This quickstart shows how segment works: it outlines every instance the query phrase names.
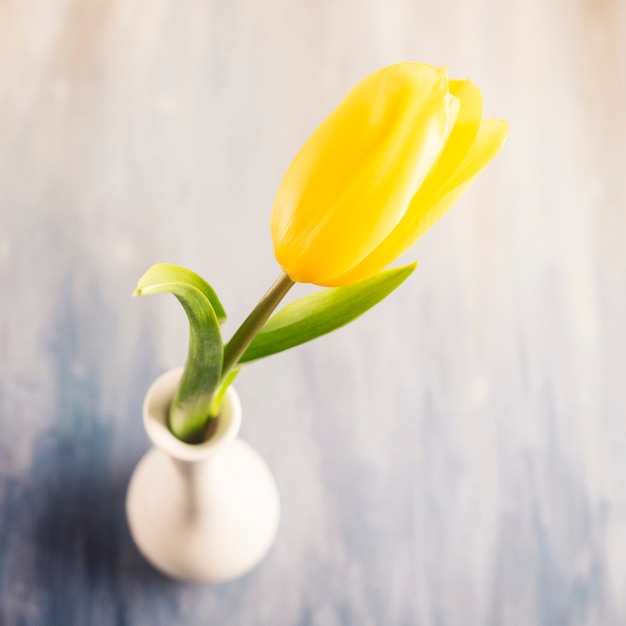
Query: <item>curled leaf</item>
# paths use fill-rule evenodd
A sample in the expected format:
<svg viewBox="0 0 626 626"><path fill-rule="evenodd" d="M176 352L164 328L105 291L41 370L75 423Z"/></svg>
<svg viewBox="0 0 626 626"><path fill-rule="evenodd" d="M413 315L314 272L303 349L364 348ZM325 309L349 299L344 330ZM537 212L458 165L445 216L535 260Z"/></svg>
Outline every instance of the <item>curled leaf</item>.
<svg viewBox="0 0 626 626"><path fill-rule="evenodd" d="M143 295L158 293L173 293L182 305L188 318L190 330L188 354L182 377L177 392L170 408L169 420L172 432L181 440L192 443L202 439L207 423L211 416L211 408L214 394L220 383L223 358L223 347L219 322L226 319L226 314L213 289L198 275L184 268L168 264L158 264L150 268L140 280L134 294Z"/></svg>

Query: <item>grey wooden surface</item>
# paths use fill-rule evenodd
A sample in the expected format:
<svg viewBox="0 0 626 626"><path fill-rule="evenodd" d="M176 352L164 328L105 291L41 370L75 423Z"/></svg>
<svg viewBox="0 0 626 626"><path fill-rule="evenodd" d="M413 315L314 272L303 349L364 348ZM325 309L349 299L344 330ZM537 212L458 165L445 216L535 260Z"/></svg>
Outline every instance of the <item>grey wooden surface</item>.
<svg viewBox="0 0 626 626"><path fill-rule="evenodd" d="M0 624L5 626L394 625L446 626L621 625L626 621L626 3L618 0L300 0L89 0L0 0ZM460 204L405 257L422 261L417 273L391 298L347 330L245 370L237 384L244 406L244 435L269 461L280 487L284 513L277 543L263 565L239 582L210 588L169 582L144 563L131 542L123 514L124 491L132 468L149 445L139 420L142 397L152 378L185 359L186 320L173 298L130 299L135 281L152 262L169 261L192 267L213 283L236 324L277 275L269 234L269 210L282 175L303 140L355 82L380 66L402 60L420 60L450 67L451 76L470 77L483 89L487 115L509 119L511 131L505 150Z"/></svg>

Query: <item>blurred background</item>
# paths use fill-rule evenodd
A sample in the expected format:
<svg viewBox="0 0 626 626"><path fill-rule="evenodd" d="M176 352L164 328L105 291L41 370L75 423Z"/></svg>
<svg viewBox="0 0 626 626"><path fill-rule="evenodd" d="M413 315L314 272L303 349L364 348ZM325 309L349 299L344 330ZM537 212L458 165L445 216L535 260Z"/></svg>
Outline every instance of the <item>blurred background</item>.
<svg viewBox="0 0 626 626"><path fill-rule="evenodd" d="M626 623L626 20L626 4L619 0L234 0L0 0L0 623L7 626L164 625L368 626L615 625ZM261 566L240 581L212 588L171 582L150 569L132 544L122 509L130 472L149 445L141 424L141 399L154 377L185 359L188 325L174 297L130 298L137 279L155 261L186 265L211 281L229 312L231 333L278 274L269 233L269 214L280 179L300 145L356 82L378 68L405 59L447 66L452 77L470 77L482 89L486 116L509 120L510 140L467 195L405 258L421 260L415 275L385 302L346 330L248 368L236 382L244 407L243 436L266 457L279 483L284 513L276 545Z"/></svg>

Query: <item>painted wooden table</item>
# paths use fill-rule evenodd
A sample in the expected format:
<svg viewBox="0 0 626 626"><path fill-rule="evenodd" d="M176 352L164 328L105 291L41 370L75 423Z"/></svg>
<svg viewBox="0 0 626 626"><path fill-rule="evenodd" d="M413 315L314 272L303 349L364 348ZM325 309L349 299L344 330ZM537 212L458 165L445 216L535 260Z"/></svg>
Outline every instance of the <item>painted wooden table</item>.
<svg viewBox="0 0 626 626"><path fill-rule="evenodd" d="M626 624L626 7L620 0L453 0L221 1L215 0L3 0L0 4L0 624L6 626L247 625L608 626ZM139 418L143 394L155 376L185 359L187 324L174 298L130 299L136 280L152 262L167 261L192 267L213 283L229 311L231 332L278 274L269 236L269 213L280 178L304 139L356 81L384 64L413 59L449 66L451 76L470 76L483 90L487 115L508 118L512 132L503 152L462 202L405 257L422 261L414 277L378 309L333 336L248 368L237 383L244 407L244 435L269 461L280 487L284 514L278 539L266 561L246 578L218 587L187 585L166 580L144 562L131 542L122 510L129 473L149 445Z"/></svg>

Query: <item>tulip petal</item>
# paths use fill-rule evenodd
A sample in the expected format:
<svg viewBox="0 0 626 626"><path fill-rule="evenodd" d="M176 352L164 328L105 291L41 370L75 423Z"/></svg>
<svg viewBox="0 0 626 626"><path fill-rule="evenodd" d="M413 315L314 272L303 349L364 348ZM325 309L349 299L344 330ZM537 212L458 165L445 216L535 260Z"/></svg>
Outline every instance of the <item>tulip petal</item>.
<svg viewBox="0 0 626 626"><path fill-rule="evenodd" d="M276 258L288 275L295 281L321 284L335 276L343 274L364 258L390 234L403 217L412 199L438 157L455 121L459 105L457 99L449 93L445 70L418 63L403 63L380 70L360 82L308 139L290 166L279 188L273 208L271 226Z"/></svg>
<svg viewBox="0 0 626 626"><path fill-rule="evenodd" d="M453 80L449 81L450 92L460 100L460 109L454 127L438 160L431 170L417 193L421 196L422 200L438 192L452 176L464 159L471 147L478 132L482 116L482 97L479 88L469 80Z"/></svg>
<svg viewBox="0 0 626 626"><path fill-rule="evenodd" d="M364 279L386 267L407 250L462 197L480 171L496 156L503 144L508 132L507 122L499 120L483 120L480 125L475 139L469 151L452 176L436 194L428 199L429 203L423 203L421 193L417 194L405 217L389 237L369 256L347 273L327 282L326 286L338 286L350 284Z"/></svg>
<svg viewBox="0 0 626 626"><path fill-rule="evenodd" d="M438 196L441 197L450 192L465 181L476 176L500 151L508 134L508 125L505 121L496 119L482 120L475 140L469 152L454 174L439 192Z"/></svg>

